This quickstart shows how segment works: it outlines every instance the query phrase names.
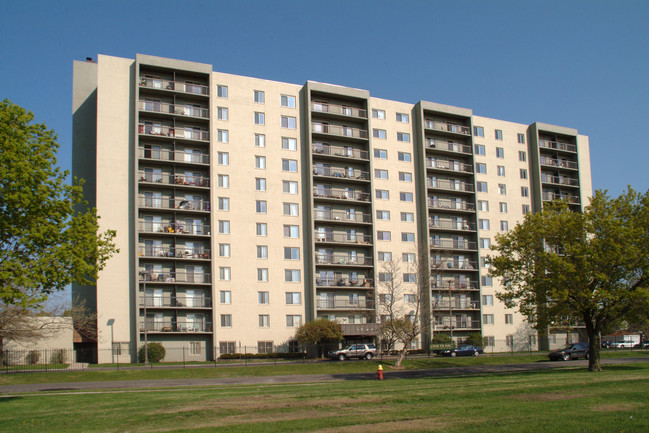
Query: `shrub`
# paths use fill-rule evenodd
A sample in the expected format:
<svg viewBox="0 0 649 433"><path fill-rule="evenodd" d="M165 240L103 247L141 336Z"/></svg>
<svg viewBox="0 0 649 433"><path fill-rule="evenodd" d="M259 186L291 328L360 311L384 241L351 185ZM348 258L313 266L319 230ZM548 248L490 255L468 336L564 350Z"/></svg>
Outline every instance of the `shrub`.
<svg viewBox="0 0 649 433"><path fill-rule="evenodd" d="M224 354L220 355L219 359L224 360L249 359L303 359L307 354L300 352L292 352L290 353L274 353L258 354L250 353L244 354L238 353Z"/></svg>
<svg viewBox="0 0 649 433"><path fill-rule="evenodd" d="M485 346L483 336L479 333L473 333L469 335L468 336L465 342L467 344L480 347L484 347Z"/></svg>
<svg viewBox="0 0 649 433"><path fill-rule="evenodd" d="M62 364L66 362L67 356L66 351L63 349L56 349L51 351L50 362L52 364Z"/></svg>
<svg viewBox="0 0 649 433"><path fill-rule="evenodd" d="M30 350L26 357L26 362L31 365L38 364L38 363L40 359L40 352L36 350Z"/></svg>
<svg viewBox="0 0 649 433"><path fill-rule="evenodd" d="M147 348L147 355L149 363L157 363L163 360L166 354L166 351L163 345L159 343L154 342L152 343L148 343ZM139 362L144 363L145 357L145 349L143 344L138 351L138 358Z"/></svg>

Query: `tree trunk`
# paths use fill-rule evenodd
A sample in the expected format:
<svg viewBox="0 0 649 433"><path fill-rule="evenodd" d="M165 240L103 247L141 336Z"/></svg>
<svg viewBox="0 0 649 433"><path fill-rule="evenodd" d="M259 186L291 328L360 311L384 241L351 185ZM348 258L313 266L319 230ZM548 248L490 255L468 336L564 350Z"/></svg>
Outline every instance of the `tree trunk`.
<svg viewBox="0 0 649 433"><path fill-rule="evenodd" d="M404 345L404 347L399 353L395 362L394 367L394 368L398 368L400 367L402 362L405 358L407 354L407 345Z"/></svg>
<svg viewBox="0 0 649 433"><path fill-rule="evenodd" d="M599 331L593 327L587 326L587 331L589 339L589 363L588 370L592 372L597 372L602 371L600 361L600 353L601 343L600 341L601 337Z"/></svg>

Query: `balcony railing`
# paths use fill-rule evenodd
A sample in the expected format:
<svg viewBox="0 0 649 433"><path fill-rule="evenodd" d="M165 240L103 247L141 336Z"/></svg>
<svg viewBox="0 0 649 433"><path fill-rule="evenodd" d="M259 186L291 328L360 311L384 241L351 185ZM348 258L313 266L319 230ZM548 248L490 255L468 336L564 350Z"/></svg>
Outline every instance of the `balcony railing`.
<svg viewBox="0 0 649 433"><path fill-rule="evenodd" d="M190 106L192 105L172 104L155 101L139 101L139 109L143 111L166 114L180 115L188 117L209 118L209 110L205 108Z"/></svg>
<svg viewBox="0 0 649 433"><path fill-rule="evenodd" d="M170 137L198 141L209 141L209 131L198 128L193 128L173 127L162 125L138 124L138 130L139 134L154 136Z"/></svg>
<svg viewBox="0 0 649 433"><path fill-rule="evenodd" d="M480 329L480 320L453 320L451 321L447 319L445 320L439 320L436 318L434 325L434 329L439 331L441 330L460 329Z"/></svg>
<svg viewBox="0 0 649 433"><path fill-rule="evenodd" d="M471 131L470 127L451 123L447 122L430 120L425 120L425 128L430 129L449 132L466 135L470 135Z"/></svg>
<svg viewBox="0 0 649 433"><path fill-rule="evenodd" d="M368 137L368 131L360 129L347 126L318 123L314 122L312 125L312 132L314 133L329 134L346 137L354 138L367 139Z"/></svg>
<svg viewBox="0 0 649 433"><path fill-rule="evenodd" d="M567 194L556 193L544 191L542 195L544 201L564 200L571 204L580 204L580 197L578 196Z"/></svg>
<svg viewBox="0 0 649 433"><path fill-rule="evenodd" d="M161 283L182 283L203 284L207 284L211 283L211 274L193 272L189 272L181 270L176 271L158 272L148 272L143 275L144 280L140 280L143 281Z"/></svg>
<svg viewBox="0 0 649 433"><path fill-rule="evenodd" d="M344 300L340 299L328 300L317 300L317 308L323 310L327 310L346 309L350 310L363 309L374 309L374 305L375 305L373 300L363 300L365 299L351 300L348 299Z"/></svg>
<svg viewBox="0 0 649 433"><path fill-rule="evenodd" d="M372 244L372 236L365 234L332 233L318 233L316 230L315 241L316 243L321 242L341 243L348 244Z"/></svg>
<svg viewBox="0 0 649 433"><path fill-rule="evenodd" d="M577 152L577 146L573 144L563 142L553 141L541 139L539 142L539 147L546 149L558 150L572 152Z"/></svg>
<svg viewBox="0 0 649 433"><path fill-rule="evenodd" d="M187 224L183 222L169 223L171 222L151 222L139 221L139 231L143 233L164 233L175 234L198 235L210 235L211 231L209 225L203 224Z"/></svg>
<svg viewBox="0 0 649 433"><path fill-rule="evenodd" d="M210 202L205 200L188 200L179 198L177 199L166 197L160 197L162 198L140 196L139 201L139 206L147 208L168 209L173 209L191 211L197 211L210 212Z"/></svg>
<svg viewBox="0 0 649 433"><path fill-rule="evenodd" d="M163 332L177 332L181 333L202 332L212 332L212 323L194 322L172 322L168 321L162 322L150 320L152 321L140 322L140 332Z"/></svg>
<svg viewBox="0 0 649 433"><path fill-rule="evenodd" d="M547 183L558 185L575 186L579 186L579 181L578 179L560 176L554 176L550 175L542 174L541 179L542 182Z"/></svg>
<svg viewBox="0 0 649 433"><path fill-rule="evenodd" d="M209 177L181 174L161 173L157 173L144 171L140 171L139 174L140 178L140 182L145 182L169 185L197 186L202 187L209 187L210 185Z"/></svg>
<svg viewBox="0 0 649 433"><path fill-rule="evenodd" d="M443 140L431 139L427 139L425 140L427 148L434 149L444 151L448 151L457 153L468 154L472 154L472 150L471 146L460 143Z"/></svg>
<svg viewBox="0 0 649 433"><path fill-rule="evenodd" d="M432 219L432 217L429 221L429 228L434 229L458 230L471 231L475 231L475 224L463 221L456 221L449 219Z"/></svg>
<svg viewBox="0 0 649 433"><path fill-rule="evenodd" d="M173 307L196 308L211 308L212 305L211 298L192 296L179 295L173 296L156 296L154 293L149 295L139 297L139 305L154 308Z"/></svg>
<svg viewBox="0 0 649 433"><path fill-rule="evenodd" d="M312 147L312 152L315 154L324 155L367 160L370 154L366 151L349 147L338 146L326 144L313 144Z"/></svg>
<svg viewBox="0 0 649 433"><path fill-rule="evenodd" d="M370 193L359 191L352 191L343 189L333 188L327 188L313 187L313 193L314 197L319 197L337 199L347 199L352 200L363 201L367 202L370 201Z"/></svg>
<svg viewBox="0 0 649 433"><path fill-rule="evenodd" d="M451 280L445 280L431 279L431 289L435 291L448 291L450 287L450 291L457 290L478 290L479 286L478 281L461 280L457 281Z"/></svg>
<svg viewBox="0 0 649 433"><path fill-rule="evenodd" d="M471 203L459 201L453 201L446 199L428 199L428 207L435 209L452 210L471 211L475 211L475 204Z"/></svg>
<svg viewBox="0 0 649 433"><path fill-rule="evenodd" d="M353 223L372 223L372 215L360 212L351 212L344 210L320 210L316 209L314 212L314 220L337 221Z"/></svg>
<svg viewBox="0 0 649 433"><path fill-rule="evenodd" d="M140 86L142 87L156 89L173 91L191 94L209 95L209 87L204 85L162 79L146 77L140 77Z"/></svg>
<svg viewBox="0 0 649 433"><path fill-rule="evenodd" d="M451 309L456 310L469 309L467 310L475 309L479 309L479 303L476 301L464 301L457 299L455 299L450 303L447 298L446 300L437 302L433 299L433 305L436 310L440 309L444 309L446 310Z"/></svg>
<svg viewBox="0 0 649 433"><path fill-rule="evenodd" d="M431 260L431 271L442 270L478 270L477 263L478 262L466 260L462 261L446 260L434 261L436 260Z"/></svg>
<svg viewBox="0 0 649 433"><path fill-rule="evenodd" d="M369 172L351 168L337 167L314 167L313 172L314 176L321 176L338 178L342 179L365 180L370 180Z"/></svg>
<svg viewBox="0 0 649 433"><path fill-rule="evenodd" d="M312 110L316 112L328 113L346 116L362 118L367 118L367 110L346 106L334 104L323 103L313 102L312 105Z"/></svg>
<svg viewBox="0 0 649 433"><path fill-rule="evenodd" d="M191 248L175 246L177 247L165 246L142 246L139 250L140 257L154 257L158 258L160 257L184 259L201 259L206 260L211 258L211 252L209 249L201 248Z"/></svg>
<svg viewBox="0 0 649 433"><path fill-rule="evenodd" d="M139 156L140 158L158 161L163 161L178 162L194 164L204 164L206 165L210 163L208 154L200 153L202 154L194 153L187 153L183 151L173 151L165 149L141 149L139 151Z"/></svg>
<svg viewBox="0 0 649 433"><path fill-rule="evenodd" d="M477 250L477 243L472 241L464 240L442 239L430 239L430 247L434 249L460 250Z"/></svg>
<svg viewBox="0 0 649 433"><path fill-rule="evenodd" d="M563 159L557 159L544 156L540 156L540 163L541 165L554 167L574 169L578 169L578 163L574 161L570 161Z"/></svg>
<svg viewBox="0 0 649 433"><path fill-rule="evenodd" d="M455 161L442 160L436 159L426 159L426 168L445 170L464 173L473 173L473 166L469 164L466 164Z"/></svg>
<svg viewBox="0 0 649 433"><path fill-rule="evenodd" d="M427 186L428 188L444 190L457 191L470 192L474 192L474 185L469 183L459 181L455 181L443 179L427 179Z"/></svg>
<svg viewBox="0 0 649 433"><path fill-rule="evenodd" d="M337 254L316 254L315 257L316 264L322 265L323 264L335 265L352 266L371 266L373 263L373 257L357 256L351 256L347 254Z"/></svg>
<svg viewBox="0 0 649 433"><path fill-rule="evenodd" d="M370 288L374 287L372 279L363 278L359 279L351 279L348 277L339 276L335 276L331 278L326 278L316 277L316 286L325 287L349 287Z"/></svg>

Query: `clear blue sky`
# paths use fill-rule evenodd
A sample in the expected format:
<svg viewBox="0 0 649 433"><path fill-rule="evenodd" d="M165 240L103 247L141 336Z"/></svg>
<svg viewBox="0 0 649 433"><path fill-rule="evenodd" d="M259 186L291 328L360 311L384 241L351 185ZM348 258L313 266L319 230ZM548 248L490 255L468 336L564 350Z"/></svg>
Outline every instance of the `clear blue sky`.
<svg viewBox="0 0 649 433"><path fill-rule="evenodd" d="M629 184L640 191L649 190L649 161L647 127L649 103L649 1L402 1L141 1L31 1L5 0L0 8L0 99L6 98L34 112L37 119L58 132L61 145L59 164L68 169L71 164L71 117L72 61L103 54L132 58L139 53L210 63L218 71L300 84L312 80L368 89L373 96L409 102L424 100L465 107L480 115L523 123L541 122L573 127L590 137L593 185L617 195Z"/></svg>

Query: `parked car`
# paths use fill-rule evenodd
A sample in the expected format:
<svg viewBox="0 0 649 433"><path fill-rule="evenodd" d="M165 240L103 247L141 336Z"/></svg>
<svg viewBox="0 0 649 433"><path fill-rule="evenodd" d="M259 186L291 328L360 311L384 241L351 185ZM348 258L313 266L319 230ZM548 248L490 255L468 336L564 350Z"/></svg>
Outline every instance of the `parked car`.
<svg viewBox="0 0 649 433"><path fill-rule="evenodd" d="M632 348L637 344L632 341L628 340L624 340L620 341L612 342L611 345L612 348Z"/></svg>
<svg viewBox="0 0 649 433"><path fill-rule="evenodd" d="M330 352L328 353L328 357L332 359L337 359L341 361L352 358L365 359L369 360L373 357L377 355L377 347L373 344L353 344L346 348L341 350Z"/></svg>
<svg viewBox="0 0 649 433"><path fill-rule="evenodd" d="M575 343L571 344L567 344L556 350L549 353L548 355L550 360L554 361L558 360L562 360L567 361L572 359L576 359L580 358L589 359L589 347L588 343Z"/></svg>
<svg viewBox="0 0 649 433"><path fill-rule="evenodd" d="M467 356L477 356L483 353L483 349L479 347L470 345L462 345L458 347L446 350L441 352L442 356L448 357Z"/></svg>

